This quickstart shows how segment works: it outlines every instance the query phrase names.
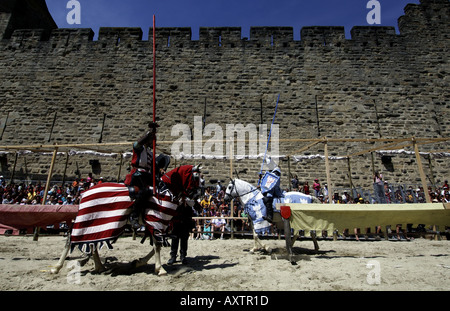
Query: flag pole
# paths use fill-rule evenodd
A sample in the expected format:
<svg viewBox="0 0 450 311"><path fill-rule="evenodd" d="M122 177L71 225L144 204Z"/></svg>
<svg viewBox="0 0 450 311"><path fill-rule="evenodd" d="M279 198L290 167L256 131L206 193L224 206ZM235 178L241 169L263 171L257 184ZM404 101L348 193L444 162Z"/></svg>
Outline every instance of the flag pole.
<svg viewBox="0 0 450 311"><path fill-rule="evenodd" d="M155 15L153 15L153 123L156 123L156 44L155 40L156 38L155 23L156 25L155 19ZM156 133L153 138L153 164L153 193L156 194Z"/></svg>

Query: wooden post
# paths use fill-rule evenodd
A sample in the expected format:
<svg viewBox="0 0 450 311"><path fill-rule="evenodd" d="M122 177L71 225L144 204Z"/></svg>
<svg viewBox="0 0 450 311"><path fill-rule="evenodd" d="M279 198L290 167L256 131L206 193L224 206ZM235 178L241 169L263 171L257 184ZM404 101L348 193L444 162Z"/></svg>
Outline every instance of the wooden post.
<svg viewBox="0 0 450 311"><path fill-rule="evenodd" d="M51 139L53 132L56 122L57 118L57 112L55 112L53 122L51 128L51 130L49 134L48 141L49 143L51 140Z"/></svg>
<svg viewBox="0 0 450 311"><path fill-rule="evenodd" d="M7 113L4 125L3 124L2 132L0 136L0 140L4 139L3 138L4 133L6 129L7 124L9 116L9 112L7 112Z"/></svg>
<svg viewBox="0 0 450 311"><path fill-rule="evenodd" d="M67 169L69 158L69 154L67 151L66 156L66 158L64 171L63 175L62 186L64 186L65 182Z"/></svg>
<svg viewBox="0 0 450 311"><path fill-rule="evenodd" d="M416 158L417 164L419 169L419 173L421 178L422 186L423 187L426 200L427 203L432 203L431 200L428 189L427 184L427 182L425 173L423 169L422 163L419 151L416 139L413 136L412 140Z"/></svg>
<svg viewBox="0 0 450 311"><path fill-rule="evenodd" d="M324 140L324 144L325 160L326 172L328 188L328 196L329 204L332 204L333 191L331 182L330 167L329 161L328 142L326 138Z"/></svg>
<svg viewBox="0 0 450 311"><path fill-rule="evenodd" d="M25 180L28 181L28 176L29 178L28 173L27 163L26 156L23 157L24 161L25 176Z"/></svg>
<svg viewBox="0 0 450 311"><path fill-rule="evenodd" d="M315 106L316 114L317 130L317 137L320 137L321 136L320 127L319 115L318 108L317 95L315 95Z"/></svg>
<svg viewBox="0 0 450 311"><path fill-rule="evenodd" d="M230 178L233 179L233 147L231 143L230 144ZM233 228L234 224L234 220L232 218L230 221L230 230L231 239L234 239L234 232ZM234 212L234 200L232 199L230 203L230 214L233 218Z"/></svg>
<svg viewBox="0 0 450 311"><path fill-rule="evenodd" d="M287 159L288 165L288 176L289 190L292 191L291 175L290 162L290 158L288 155ZM296 191L299 189L294 189L294 191Z"/></svg>
<svg viewBox="0 0 450 311"><path fill-rule="evenodd" d="M435 190L436 190L437 186L436 188L436 183L434 177L433 165L432 163L431 154L429 154L428 159L429 166L430 172L430 176L431 174L430 178L429 178L432 184L432 189Z"/></svg>
<svg viewBox="0 0 450 311"><path fill-rule="evenodd" d="M55 162L58 149L59 148L55 148L53 152L52 160L51 161L51 165L48 173L47 180L41 205L45 205L46 200L48 191L49 191L49 187L52 175ZM33 239L34 241L38 241L39 233L39 227L36 227L34 231L34 235Z"/></svg>
<svg viewBox="0 0 450 311"><path fill-rule="evenodd" d="M117 182L119 183L120 181L121 171L123 163L123 155L121 152L120 156L120 160L119 169L117 177Z"/></svg>
<svg viewBox="0 0 450 311"><path fill-rule="evenodd" d="M375 174L375 170L374 155L372 151L371 153L371 160L372 174L372 178Z"/></svg>
<svg viewBox="0 0 450 311"><path fill-rule="evenodd" d="M105 112L103 115L103 119L102 126L99 139L98 142L98 143L102 143L103 137L104 128L107 115L106 114Z"/></svg>
<svg viewBox="0 0 450 311"><path fill-rule="evenodd" d="M353 189L353 186L351 174L351 168L350 159L351 158L347 157L348 172L349 176L349 180L350 188Z"/></svg>
<svg viewBox="0 0 450 311"><path fill-rule="evenodd" d="M14 179L15 175L16 166L18 159L18 152L16 152L15 157L14 166L13 164L13 169L10 181L10 184L13 184Z"/></svg>

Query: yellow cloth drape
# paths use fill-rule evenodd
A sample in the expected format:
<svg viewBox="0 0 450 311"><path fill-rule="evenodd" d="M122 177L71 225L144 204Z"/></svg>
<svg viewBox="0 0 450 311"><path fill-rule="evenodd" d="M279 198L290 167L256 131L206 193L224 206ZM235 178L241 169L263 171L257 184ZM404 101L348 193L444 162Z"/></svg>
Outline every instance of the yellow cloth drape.
<svg viewBox="0 0 450 311"><path fill-rule="evenodd" d="M309 235L309 230L326 230L330 233L337 229L340 233L345 228L373 228L381 225L384 231L385 226L390 225L394 228L397 224L401 224L405 229L407 224L413 224L413 228L420 224L424 224L427 226L437 225L441 231L445 231L445 226L450 226L450 206L439 203L432 204L356 204L352 205L338 204L333 205L323 204L278 204L277 207L282 206L290 206L292 213L290 220L291 227L296 233L300 230L305 230L305 235Z"/></svg>

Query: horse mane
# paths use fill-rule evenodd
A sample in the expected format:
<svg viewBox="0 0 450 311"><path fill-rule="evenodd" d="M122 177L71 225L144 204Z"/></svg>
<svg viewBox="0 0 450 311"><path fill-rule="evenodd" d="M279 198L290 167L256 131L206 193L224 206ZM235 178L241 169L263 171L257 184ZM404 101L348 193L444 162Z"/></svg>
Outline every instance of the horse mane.
<svg viewBox="0 0 450 311"><path fill-rule="evenodd" d="M250 183L241 179L237 178L234 179L235 182L238 181L243 184L247 185L250 189L248 190L252 190L257 188Z"/></svg>

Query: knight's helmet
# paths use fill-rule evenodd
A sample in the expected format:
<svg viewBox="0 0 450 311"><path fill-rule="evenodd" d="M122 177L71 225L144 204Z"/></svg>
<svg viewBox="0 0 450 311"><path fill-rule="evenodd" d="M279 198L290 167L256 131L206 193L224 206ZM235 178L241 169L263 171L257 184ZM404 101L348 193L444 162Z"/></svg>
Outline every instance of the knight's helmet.
<svg viewBox="0 0 450 311"><path fill-rule="evenodd" d="M281 175L281 169L279 167L275 167L277 168L273 169L271 173L272 173L280 177Z"/></svg>
<svg viewBox="0 0 450 311"><path fill-rule="evenodd" d="M157 172L157 176L159 177L166 172L168 167L170 163L170 157L162 153L158 155L158 156L155 160L156 168Z"/></svg>
<svg viewBox="0 0 450 311"><path fill-rule="evenodd" d="M192 177L195 187L194 185L194 189L192 189L190 193L190 197L195 200L196 199L201 195L200 181L201 177L201 170L202 168L200 163L192 168Z"/></svg>
<svg viewBox="0 0 450 311"><path fill-rule="evenodd" d="M200 163L192 168L192 177L196 185L199 185L200 181L200 176L202 167Z"/></svg>

